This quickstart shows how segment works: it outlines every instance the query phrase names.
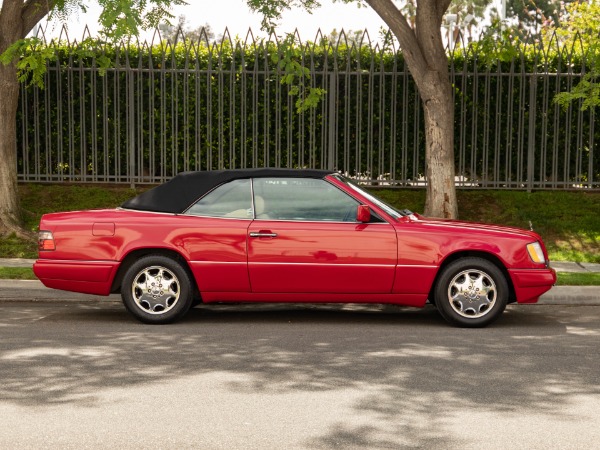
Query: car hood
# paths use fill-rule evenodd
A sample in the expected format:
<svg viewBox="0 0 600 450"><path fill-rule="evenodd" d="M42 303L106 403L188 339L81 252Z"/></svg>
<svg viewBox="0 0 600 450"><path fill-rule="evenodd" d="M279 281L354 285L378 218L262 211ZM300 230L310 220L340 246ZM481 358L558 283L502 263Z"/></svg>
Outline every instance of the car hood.
<svg viewBox="0 0 600 450"><path fill-rule="evenodd" d="M439 229L458 230L486 231L487 232L524 237L531 239L532 241L541 240L541 237L533 231L522 229L521 228L480 223L455 220L441 219L426 217L417 214L413 214L409 216L410 220L418 222L424 225L429 225L434 226Z"/></svg>

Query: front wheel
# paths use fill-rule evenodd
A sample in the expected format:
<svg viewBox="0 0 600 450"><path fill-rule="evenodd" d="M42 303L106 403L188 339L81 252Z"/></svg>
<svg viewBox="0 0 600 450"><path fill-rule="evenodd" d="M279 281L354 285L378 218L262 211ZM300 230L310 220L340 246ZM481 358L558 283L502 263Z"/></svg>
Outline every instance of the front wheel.
<svg viewBox="0 0 600 450"><path fill-rule="evenodd" d="M160 255L150 255L142 258L133 264L127 271L123 279L121 290L122 299L127 310L139 320L145 323L158 324L169 323L179 319L188 312L192 304L193 296L192 284L187 271L180 263L171 258Z"/></svg>
<svg viewBox="0 0 600 450"><path fill-rule="evenodd" d="M503 273L496 265L485 259L474 257L467 257L456 260L443 269L435 288L435 304L442 317L454 326L469 327L483 327L498 319L505 309L508 301L509 290L507 281Z"/></svg>

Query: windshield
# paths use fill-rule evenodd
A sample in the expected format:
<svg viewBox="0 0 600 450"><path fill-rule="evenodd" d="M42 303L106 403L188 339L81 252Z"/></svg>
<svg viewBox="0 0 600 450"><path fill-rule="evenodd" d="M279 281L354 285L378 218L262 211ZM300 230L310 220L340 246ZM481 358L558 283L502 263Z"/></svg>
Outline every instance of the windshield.
<svg viewBox="0 0 600 450"><path fill-rule="evenodd" d="M384 211L389 215L396 219L405 216L410 215L413 213L407 209L399 210L388 204L384 202L359 186L352 180L340 175L335 175L338 179L346 184L353 190L359 193Z"/></svg>

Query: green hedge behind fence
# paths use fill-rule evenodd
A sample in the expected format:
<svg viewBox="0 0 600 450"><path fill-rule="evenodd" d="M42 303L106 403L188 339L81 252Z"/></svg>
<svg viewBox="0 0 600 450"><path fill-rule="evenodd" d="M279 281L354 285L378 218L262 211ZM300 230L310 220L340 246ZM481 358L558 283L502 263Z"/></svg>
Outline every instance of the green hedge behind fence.
<svg viewBox="0 0 600 450"><path fill-rule="evenodd" d="M241 42L226 39L220 43L190 43L122 46L116 49L98 44L52 44L57 58L49 63L44 89L23 84L18 120L19 178L25 181L59 181L150 183L162 182L180 171L246 167L312 167L334 169L375 182L404 186L422 186L424 169L424 140L421 105L401 53L393 48L346 42L299 44L293 52L311 72L310 84L328 91L317 107L299 115L276 61L282 47L275 41ZM586 58L577 53L522 45L509 59L492 61L474 47L454 53L450 68L455 91L455 149L458 184L465 187L520 188L600 188L600 152L595 148L600 140L600 129L594 111L581 112L577 104L564 111L552 102L555 94L571 88L586 70ZM105 71L98 67L99 57L109 56L114 65Z"/></svg>

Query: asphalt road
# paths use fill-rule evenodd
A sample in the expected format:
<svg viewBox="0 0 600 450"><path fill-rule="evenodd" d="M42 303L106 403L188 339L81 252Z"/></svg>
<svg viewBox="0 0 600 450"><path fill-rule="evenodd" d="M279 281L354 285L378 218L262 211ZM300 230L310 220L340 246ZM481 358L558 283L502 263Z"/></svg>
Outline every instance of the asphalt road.
<svg viewBox="0 0 600 450"><path fill-rule="evenodd" d="M357 448L379 449L398 448L597 448L600 437L600 306L510 306L500 321L487 329L469 330L448 327L431 306L420 311L386 306L301 306L297 305L213 306L193 310L183 322L168 326L144 326L130 318L118 302L0 302L0 448L95 448L302 449Z"/></svg>

